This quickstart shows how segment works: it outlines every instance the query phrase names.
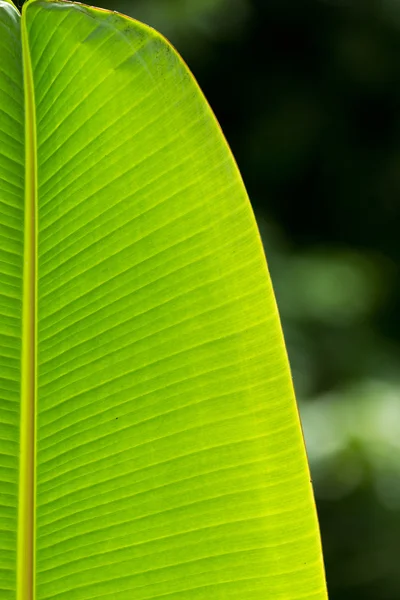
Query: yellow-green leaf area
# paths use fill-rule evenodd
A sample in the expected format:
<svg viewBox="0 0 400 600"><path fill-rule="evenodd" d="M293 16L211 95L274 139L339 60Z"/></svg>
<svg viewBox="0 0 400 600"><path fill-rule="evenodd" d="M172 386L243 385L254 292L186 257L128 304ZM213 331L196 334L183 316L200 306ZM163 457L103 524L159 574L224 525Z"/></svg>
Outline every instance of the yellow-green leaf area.
<svg viewBox="0 0 400 600"><path fill-rule="evenodd" d="M24 175L24 105L22 79L20 19L14 6L7 2L0 2L0 597L5 600L16 600L16 571L17 549L19 453L20 431L20 377L22 282Z"/></svg>
<svg viewBox="0 0 400 600"><path fill-rule="evenodd" d="M14 223L19 252L14 271L19 295L10 304L15 330L14 374L16 383L9 410L15 408L10 472L16 477L10 494L9 569L3 577L0 547L0 589L9 585L7 599L31 600L211 600L267 600L326 599L319 534L306 457L279 318L256 224L238 169L213 114L185 64L168 42L151 28L119 14L61 1L29 0L22 13L23 59L21 53L18 16L10 4L3 10L15 27L16 66L6 68L19 82L19 155L11 173L20 175L20 188L9 187L19 202L19 221ZM19 430L20 364L23 377L22 396L31 402L34 436L24 447L24 402ZM8 150L0 149L0 186L16 182L6 176ZM21 561L22 538L32 556L33 582ZM21 517L17 526L16 515L24 501L32 510L32 525ZM17 478L30 463L33 489L27 477ZM12 236L5 233L4 251L10 253ZM18 110L5 98L5 110ZM20 529L19 562L15 546ZM0 483L3 477L0 440ZM21 534L23 521L31 530Z"/></svg>

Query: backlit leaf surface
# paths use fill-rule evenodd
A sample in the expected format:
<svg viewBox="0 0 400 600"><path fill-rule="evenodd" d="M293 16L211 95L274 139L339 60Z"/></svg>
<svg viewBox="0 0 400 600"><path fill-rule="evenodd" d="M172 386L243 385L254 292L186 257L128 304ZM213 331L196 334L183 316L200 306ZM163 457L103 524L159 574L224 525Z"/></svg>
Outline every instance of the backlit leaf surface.
<svg viewBox="0 0 400 600"><path fill-rule="evenodd" d="M7 600L16 598L17 525L19 445L21 336L22 291L24 176L24 102L22 78L20 19L14 7L3 0L0 4L0 211L0 598Z"/></svg>
<svg viewBox="0 0 400 600"><path fill-rule="evenodd" d="M24 8L21 26L26 52L21 60L19 19L12 6L1 2L0 66L0 253L1 333L0 472L0 589L12 600L25 575L15 571L18 508L24 486L18 488L20 364L24 185L35 206L37 220L27 218L26 228L36 228L36 321L35 476L36 480L34 574L36 600L136 600L155 599L322 600L326 597L318 530L303 442L278 315L254 218L237 168L213 115L183 61L155 30L120 15L67 2L31 0ZM25 92L34 107L32 118L27 108L26 167L32 177L24 176L24 124L22 75L25 68Z"/></svg>

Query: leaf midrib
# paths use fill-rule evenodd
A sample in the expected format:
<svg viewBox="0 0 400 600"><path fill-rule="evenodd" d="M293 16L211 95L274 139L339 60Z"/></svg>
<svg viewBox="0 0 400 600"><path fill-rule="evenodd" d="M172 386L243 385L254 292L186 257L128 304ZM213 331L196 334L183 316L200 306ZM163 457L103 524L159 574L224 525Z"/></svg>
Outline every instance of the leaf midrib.
<svg viewBox="0 0 400 600"><path fill-rule="evenodd" d="M37 166L34 91L25 15L26 4L22 11L21 28L24 96L25 100L25 191L23 287L21 375L20 460L18 518L17 595L17 600L34 600L35 595L34 590L35 570L34 566L35 526L35 474L36 452L35 434L36 426L36 370L37 342L36 338L37 288Z"/></svg>

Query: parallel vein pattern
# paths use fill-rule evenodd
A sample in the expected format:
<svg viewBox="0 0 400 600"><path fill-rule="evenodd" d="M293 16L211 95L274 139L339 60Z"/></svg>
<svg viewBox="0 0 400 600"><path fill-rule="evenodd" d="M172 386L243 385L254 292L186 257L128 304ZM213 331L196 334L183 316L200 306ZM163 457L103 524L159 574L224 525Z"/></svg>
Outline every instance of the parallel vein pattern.
<svg viewBox="0 0 400 600"><path fill-rule="evenodd" d="M21 43L19 15L12 5L0 0L0 596L2 600L16 600L16 567L19 453L20 385L22 278L24 181L24 135Z"/></svg>
<svg viewBox="0 0 400 600"><path fill-rule="evenodd" d="M26 9L36 102L39 213L38 280L37 579L36 600L147 599L325 599L317 528L302 441L278 319L255 224L240 177L217 125L189 72L171 47L153 30L120 16L78 5L37 0Z"/></svg>

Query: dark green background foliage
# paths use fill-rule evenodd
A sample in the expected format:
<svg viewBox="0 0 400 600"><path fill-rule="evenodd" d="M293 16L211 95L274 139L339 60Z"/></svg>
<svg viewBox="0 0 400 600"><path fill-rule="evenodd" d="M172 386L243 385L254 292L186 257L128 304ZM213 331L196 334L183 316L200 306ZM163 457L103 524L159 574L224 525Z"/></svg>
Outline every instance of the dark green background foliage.
<svg viewBox="0 0 400 600"><path fill-rule="evenodd" d="M280 308L305 429L321 525L331 600L399 600L400 580L398 573L400 529L400 322L398 315L400 292L398 275L400 206L400 0L102 0L97 4L129 14L161 30L175 45L193 70L218 118L237 159L259 221Z"/></svg>

